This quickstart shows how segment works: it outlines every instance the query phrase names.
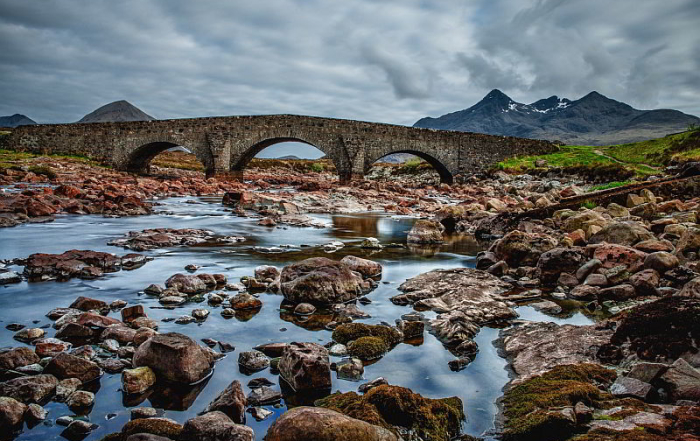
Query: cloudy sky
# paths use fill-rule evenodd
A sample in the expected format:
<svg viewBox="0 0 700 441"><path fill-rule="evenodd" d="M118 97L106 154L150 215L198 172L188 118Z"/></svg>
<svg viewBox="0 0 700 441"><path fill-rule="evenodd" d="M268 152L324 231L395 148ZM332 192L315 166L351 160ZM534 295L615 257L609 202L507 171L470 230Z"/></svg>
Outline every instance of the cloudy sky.
<svg viewBox="0 0 700 441"><path fill-rule="evenodd" d="M215 115L293 113L376 121L410 125L424 115L436 116L471 106L492 89L499 88L518 102L531 102L554 94L575 99L593 90L640 108L674 108L700 116L700 0L347 0L343 1L303 0L200 1L184 0L64 0L60 1L0 0L0 115L23 113L39 122L70 122L108 102L125 99L158 119Z"/></svg>

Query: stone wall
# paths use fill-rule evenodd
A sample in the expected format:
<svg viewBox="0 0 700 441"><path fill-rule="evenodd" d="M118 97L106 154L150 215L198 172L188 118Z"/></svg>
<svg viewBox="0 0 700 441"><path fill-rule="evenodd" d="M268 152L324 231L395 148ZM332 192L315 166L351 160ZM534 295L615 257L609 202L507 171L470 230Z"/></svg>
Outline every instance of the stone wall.
<svg viewBox="0 0 700 441"><path fill-rule="evenodd" d="M193 152L204 165L209 175L223 175L240 176L250 160L265 147L284 141L298 141L312 145L325 153L334 163L341 178L345 180L362 176L376 160L391 153L402 152L414 153L433 163L444 181L451 181L453 176L476 171L511 156L530 154L541 154L553 151L555 146L546 141L451 131L445 131L349 120L291 115L213 117L135 122L44 125L22 126L14 129L7 142L8 148L39 153L83 155L119 169L137 172L144 170L150 160L160 152L172 146L181 145Z"/></svg>

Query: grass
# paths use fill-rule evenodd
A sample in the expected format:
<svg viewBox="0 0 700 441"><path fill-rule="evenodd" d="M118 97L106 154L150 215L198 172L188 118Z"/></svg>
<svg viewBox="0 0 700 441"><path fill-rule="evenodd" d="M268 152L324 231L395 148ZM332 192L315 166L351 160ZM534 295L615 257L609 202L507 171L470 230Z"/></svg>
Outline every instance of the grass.
<svg viewBox="0 0 700 441"><path fill-rule="evenodd" d="M586 201L582 203L581 206L582 207L589 209L593 209L597 207L597 205L595 202L591 201Z"/></svg>
<svg viewBox="0 0 700 441"><path fill-rule="evenodd" d="M99 164L84 156L72 155L56 155L52 154L48 155L42 155L26 152L21 152L4 149L0 149L0 169L31 165L34 160L42 158L59 159L67 159L76 162L81 162L90 165L99 166ZM43 166L31 166L32 168L37 167L38 173L30 168L31 171L37 174L46 174L42 168Z"/></svg>
<svg viewBox="0 0 700 441"><path fill-rule="evenodd" d="M687 131L651 140L633 143L607 146L560 146L557 152L545 155L522 156L510 158L496 164L495 168L504 171L514 173L521 173L537 170L536 161L541 160L547 161L545 168L558 168L566 171L577 172L600 169L607 169L605 174L614 176L616 172L621 173L623 178L633 176L642 177L659 173L659 169L674 161L683 162L700 160L700 129L694 127ZM596 189L612 188L629 183L617 180L604 185L608 186Z"/></svg>
<svg viewBox="0 0 700 441"><path fill-rule="evenodd" d="M610 189L620 187L631 184L633 182L628 180L626 181L614 181L599 185L593 186L589 189L592 191L598 191Z"/></svg>

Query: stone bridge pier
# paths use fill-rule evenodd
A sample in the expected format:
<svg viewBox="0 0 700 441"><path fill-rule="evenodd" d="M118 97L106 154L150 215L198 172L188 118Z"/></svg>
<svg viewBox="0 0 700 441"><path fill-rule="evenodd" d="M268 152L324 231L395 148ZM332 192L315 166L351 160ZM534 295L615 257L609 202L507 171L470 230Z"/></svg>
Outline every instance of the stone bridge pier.
<svg viewBox="0 0 700 441"><path fill-rule="evenodd" d="M205 168L207 176L225 179L242 179L244 170L252 159L265 148L281 142L296 141L316 147L335 165L341 181L361 179L374 162L392 153L411 153L428 161L440 175L442 182L452 183L454 176L481 170L505 158L518 155L547 153L555 150L555 146L546 141L451 131L442 131L360 121L293 115L266 115L262 116L235 116L111 123L65 124L22 126L14 129L6 143L13 150L85 156L121 170L137 173L147 172L150 161L158 154L171 147L182 146L193 152Z"/></svg>

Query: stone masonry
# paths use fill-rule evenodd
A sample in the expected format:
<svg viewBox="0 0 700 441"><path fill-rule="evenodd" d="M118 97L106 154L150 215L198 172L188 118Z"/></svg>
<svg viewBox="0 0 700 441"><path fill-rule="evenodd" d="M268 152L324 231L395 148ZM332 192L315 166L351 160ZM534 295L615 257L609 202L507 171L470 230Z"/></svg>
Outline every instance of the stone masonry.
<svg viewBox="0 0 700 441"><path fill-rule="evenodd" d="M479 170L503 159L518 155L545 154L556 148L547 141L452 131L445 131L349 120L293 115L265 115L261 116L234 116L110 123L64 124L22 126L15 128L6 143L8 148L21 151L85 156L122 170L133 172L143 172L152 158L165 149L180 145L193 152L205 167L209 176L240 179L248 162L263 149L278 142L295 141L310 144L325 153L334 163L343 182L362 177L375 161L389 154L402 152L415 154L431 163L439 173L443 182L452 182L454 176Z"/></svg>

